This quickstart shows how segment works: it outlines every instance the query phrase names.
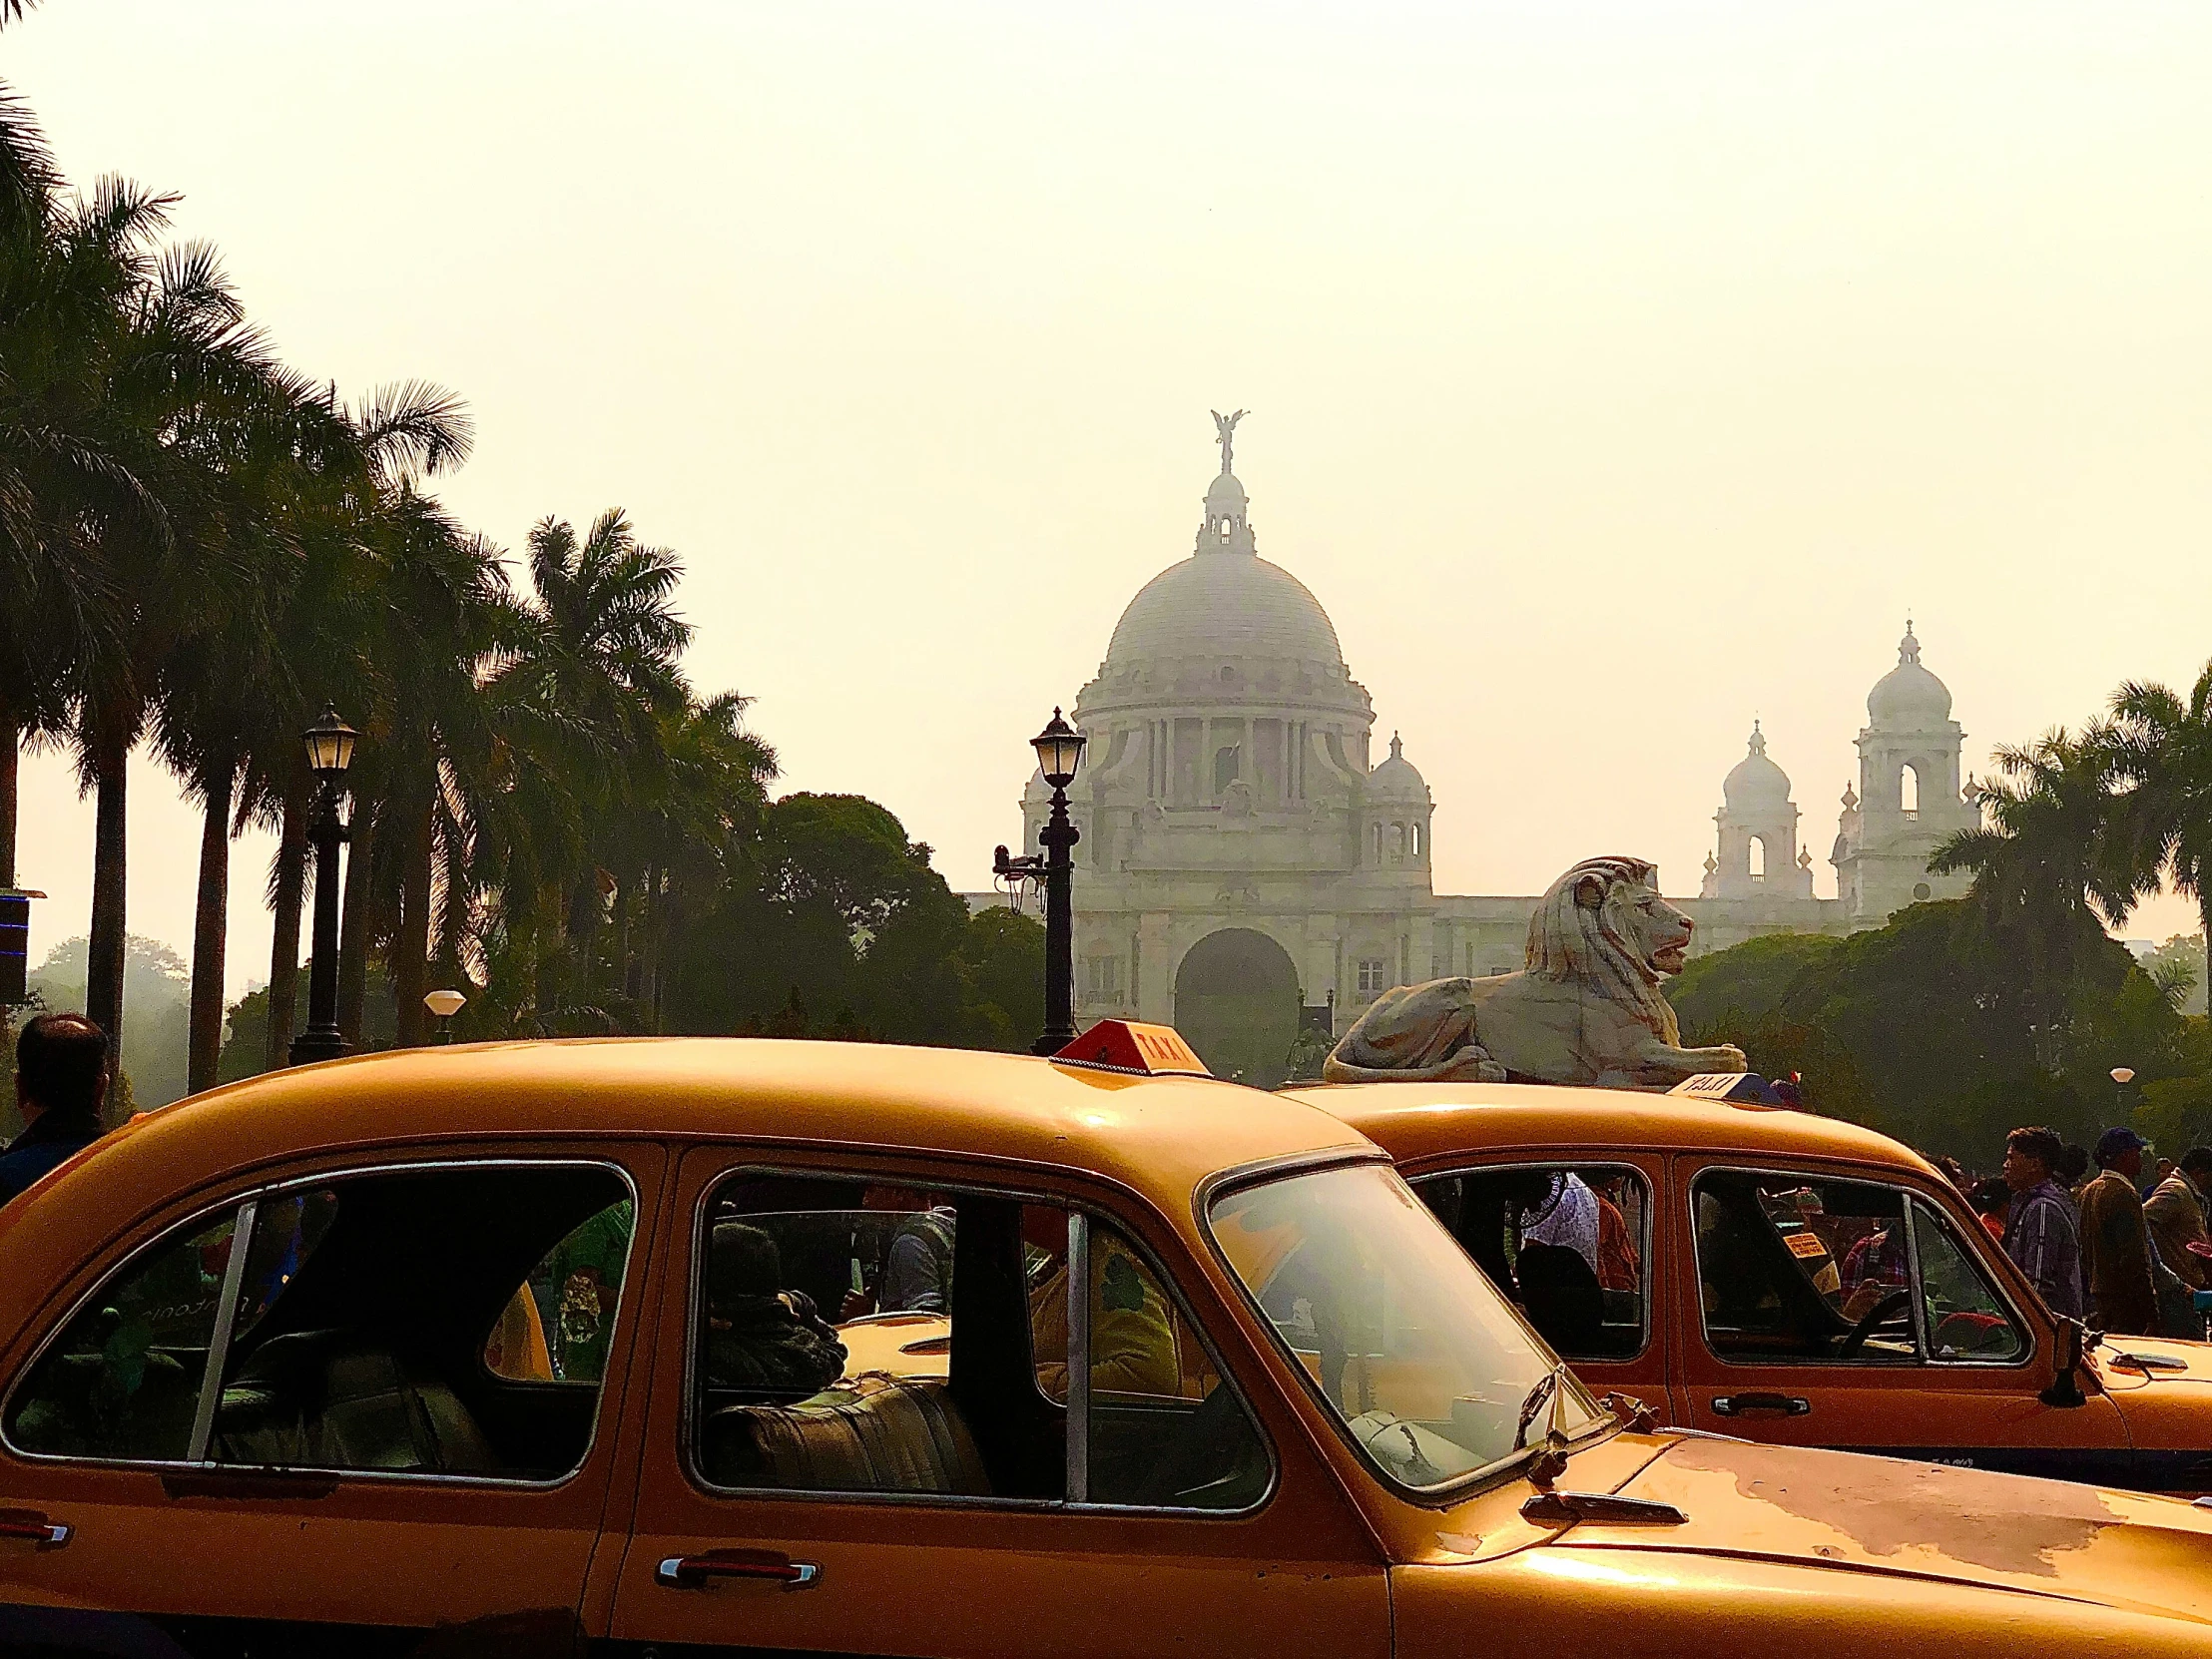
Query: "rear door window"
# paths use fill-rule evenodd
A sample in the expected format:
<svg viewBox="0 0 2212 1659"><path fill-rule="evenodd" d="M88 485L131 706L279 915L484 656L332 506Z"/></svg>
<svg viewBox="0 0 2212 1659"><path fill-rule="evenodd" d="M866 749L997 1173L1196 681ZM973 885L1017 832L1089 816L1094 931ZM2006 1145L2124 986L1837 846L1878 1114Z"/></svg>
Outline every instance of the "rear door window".
<svg viewBox="0 0 2212 1659"><path fill-rule="evenodd" d="M1650 1325L1647 1273L1651 1200L1648 1179L1635 1167L1594 1163L1552 1163L1496 1166L1422 1178L1411 1183L1425 1204L1561 1357L1588 1363L1634 1360L1646 1348Z"/></svg>
<svg viewBox="0 0 2212 1659"><path fill-rule="evenodd" d="M1108 1223L1061 1206L994 1194L746 1170L711 1191L702 1214L692 1352L694 1453L702 1480L712 1487L950 1496L1226 1510L1247 1508L1266 1493L1271 1466L1258 1429L1155 1265Z"/></svg>

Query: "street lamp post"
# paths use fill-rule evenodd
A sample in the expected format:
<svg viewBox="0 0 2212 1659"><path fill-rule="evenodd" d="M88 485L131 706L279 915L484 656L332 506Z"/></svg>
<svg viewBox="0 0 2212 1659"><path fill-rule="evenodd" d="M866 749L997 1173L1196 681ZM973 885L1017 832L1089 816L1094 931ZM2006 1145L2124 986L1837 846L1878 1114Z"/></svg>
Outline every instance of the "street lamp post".
<svg viewBox="0 0 2212 1659"><path fill-rule="evenodd" d="M2124 1119L2126 1115L2126 1086L2133 1081L2136 1074L2132 1068L2122 1066L2112 1068L2109 1074L2115 1085L2116 1101L2116 1108L2119 1118Z"/></svg>
<svg viewBox="0 0 2212 1659"><path fill-rule="evenodd" d="M311 932L308 1025L291 1043L288 1057L292 1065L339 1057L350 1049L336 1022L336 986L339 921L339 846L348 836L339 812L345 777L359 736L328 707L319 721L302 735L316 788L307 834L315 853L314 903Z"/></svg>
<svg viewBox="0 0 2212 1659"><path fill-rule="evenodd" d="M1072 904L1072 848L1080 839L1080 831L1070 819L1066 791L1080 767L1087 739L1064 719L1057 706L1050 722L1032 742L1043 778L1052 791L1049 820L1038 837L1044 853L1010 857L1005 846L996 848L995 875L1042 882L1045 903L1046 955L1044 974L1044 1028L1032 1051L1042 1054L1055 1052L1074 1039Z"/></svg>

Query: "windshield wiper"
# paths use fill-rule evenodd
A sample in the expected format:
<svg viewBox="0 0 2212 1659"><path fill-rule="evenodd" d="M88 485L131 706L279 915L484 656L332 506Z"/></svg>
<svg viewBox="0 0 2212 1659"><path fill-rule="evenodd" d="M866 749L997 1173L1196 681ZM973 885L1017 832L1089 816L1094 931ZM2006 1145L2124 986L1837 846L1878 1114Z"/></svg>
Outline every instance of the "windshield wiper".
<svg viewBox="0 0 2212 1659"><path fill-rule="evenodd" d="M1531 1387L1520 1406L1512 1449L1517 1452L1525 1447L1529 1430L1537 1414L1555 1403L1561 1382L1568 1377L1568 1366L1562 1360ZM1547 1427L1547 1438L1551 1436Z"/></svg>

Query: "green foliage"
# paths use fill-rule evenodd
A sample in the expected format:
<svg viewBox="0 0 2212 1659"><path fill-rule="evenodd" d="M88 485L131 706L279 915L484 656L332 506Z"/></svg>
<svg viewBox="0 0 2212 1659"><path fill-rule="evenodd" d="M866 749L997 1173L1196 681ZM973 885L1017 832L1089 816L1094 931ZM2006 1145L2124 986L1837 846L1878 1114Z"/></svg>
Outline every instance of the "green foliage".
<svg viewBox="0 0 2212 1659"><path fill-rule="evenodd" d="M1026 1047L1039 1022L1043 955L1042 927L1002 909L974 915L929 864L929 848L910 841L895 815L859 797L797 794L767 807L751 863L759 878L725 884L706 913L682 927L664 1028L675 1031L844 1036L1017 1050Z"/></svg>
<svg viewBox="0 0 2212 1659"><path fill-rule="evenodd" d="M186 1095L185 1035L189 1013L189 967L175 951L158 940L131 934L126 941L125 986L134 1014L125 1027L121 1064L137 1110L167 1104ZM58 943L27 979L43 1010L82 1011L85 1004L89 962L89 940L83 935ZM118 1102L110 1100L110 1114L113 1118ZM12 1049L8 1070L12 1080Z"/></svg>
<svg viewBox="0 0 2212 1659"><path fill-rule="evenodd" d="M2071 975L2056 988L2034 981L2038 966L1990 936L1986 909L1963 899L1912 905L1883 928L1840 939L1764 938L1695 961L1668 988L1689 1042L1738 1042L1754 1069L1771 1076L1802 1072L1809 1104L1982 1169L1993 1167L2009 1128L2045 1122L2071 1140L2084 1141L2122 1113L2107 1072L2128 1065L2144 1080L2144 1099L2196 1099L2156 1081L2182 1077L2196 1062L2188 1025L2126 950L2091 924L2066 947Z"/></svg>

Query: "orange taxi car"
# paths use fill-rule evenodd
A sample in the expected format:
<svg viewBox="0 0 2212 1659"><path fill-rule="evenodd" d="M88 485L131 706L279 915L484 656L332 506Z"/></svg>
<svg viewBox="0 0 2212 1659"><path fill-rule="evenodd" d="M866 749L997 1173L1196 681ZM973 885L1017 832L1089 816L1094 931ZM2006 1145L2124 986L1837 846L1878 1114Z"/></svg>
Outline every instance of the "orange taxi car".
<svg viewBox="0 0 2212 1659"><path fill-rule="evenodd" d="M57 1655L561 1654L1267 1655L1862 1654L1873 1641L1952 1656L2050 1649L2196 1655L2212 1625L2212 1513L2166 1498L1648 1430L1588 1394L1420 1205L1379 1149L1327 1112L1232 1084L1014 1057L850 1044L669 1038L412 1050L276 1073L149 1114L90 1149L0 1216L0 1651Z"/></svg>
<svg viewBox="0 0 2212 1659"><path fill-rule="evenodd" d="M2192 1496L2212 1490L2212 1349L2202 1344L2116 1336L2083 1347L2080 1327L2054 1317L1937 1170L1888 1136L1799 1110L1587 1088L1388 1083L1285 1091L1323 1106L1390 1151L1413 1188L1589 1384L1644 1398L1669 1422L1777 1443L1837 1447Z"/></svg>

